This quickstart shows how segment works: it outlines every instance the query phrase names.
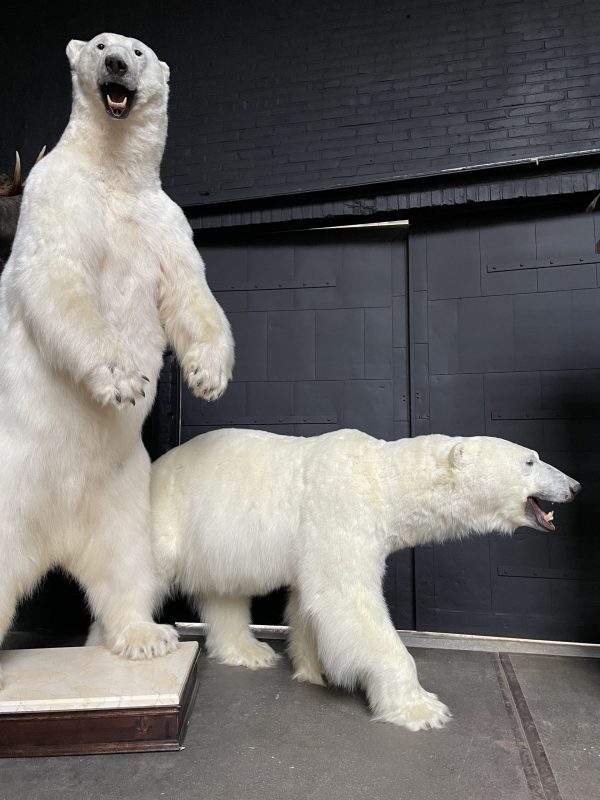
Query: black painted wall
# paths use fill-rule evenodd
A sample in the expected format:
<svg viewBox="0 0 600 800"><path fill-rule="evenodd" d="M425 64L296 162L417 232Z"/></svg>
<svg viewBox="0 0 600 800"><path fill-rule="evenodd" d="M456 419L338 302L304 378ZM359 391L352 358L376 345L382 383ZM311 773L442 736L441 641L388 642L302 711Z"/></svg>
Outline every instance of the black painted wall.
<svg viewBox="0 0 600 800"><path fill-rule="evenodd" d="M596 148L600 138L598 83L600 56L597 34L600 6L595 0L397 0L281 1L133 2L103 6L60 1L43 5L26 3L3 10L2 124L0 128L0 166L10 161L17 146L30 162L42 143L54 144L66 123L71 98L64 47L69 38L87 38L106 29L140 37L170 63L172 70L171 128L164 168L165 187L181 204L195 204L365 183L456 167Z"/></svg>
<svg viewBox="0 0 600 800"><path fill-rule="evenodd" d="M556 533L541 533L523 527L513 537L489 536L415 549L416 621L417 629L578 641L600 642L600 543L597 535L600 433L600 256L594 250L600 234L600 215L513 207L509 210L452 215L445 221L411 228L410 250L412 331L415 365L413 392L421 397L411 432L497 436L537 449L542 459L580 480L585 490L575 504L556 506Z"/></svg>

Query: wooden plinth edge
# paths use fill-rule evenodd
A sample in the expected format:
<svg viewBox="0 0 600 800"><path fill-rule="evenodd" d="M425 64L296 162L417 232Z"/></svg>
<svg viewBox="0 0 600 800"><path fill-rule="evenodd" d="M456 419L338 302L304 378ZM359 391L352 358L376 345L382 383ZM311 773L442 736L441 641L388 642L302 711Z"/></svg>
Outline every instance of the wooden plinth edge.
<svg viewBox="0 0 600 800"><path fill-rule="evenodd" d="M149 707L47 712L15 713L0 714L0 757L19 757L85 755L109 753L172 751L181 749L198 688L198 668L199 658L197 653L189 673L178 705Z"/></svg>

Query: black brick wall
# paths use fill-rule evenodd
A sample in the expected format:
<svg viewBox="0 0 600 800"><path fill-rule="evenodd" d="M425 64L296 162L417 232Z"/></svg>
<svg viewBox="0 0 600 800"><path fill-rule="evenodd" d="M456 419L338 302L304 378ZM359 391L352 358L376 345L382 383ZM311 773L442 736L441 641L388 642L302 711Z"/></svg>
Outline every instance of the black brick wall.
<svg viewBox="0 0 600 800"><path fill-rule="evenodd" d="M10 161L12 149L19 146L30 160L43 142L54 143L65 125L69 106L69 83L64 47L69 37L85 38L107 28L145 39L172 67L171 129L164 169L166 189L183 205L361 184L450 168L599 148L600 4L593 0L383 0L370 4L360 0L283 2L279 0L139 3L135 1L107 11L87 4L54 2L41 11L32 3L2 13L5 29L13 32L3 42L2 121L0 128L0 165Z"/></svg>

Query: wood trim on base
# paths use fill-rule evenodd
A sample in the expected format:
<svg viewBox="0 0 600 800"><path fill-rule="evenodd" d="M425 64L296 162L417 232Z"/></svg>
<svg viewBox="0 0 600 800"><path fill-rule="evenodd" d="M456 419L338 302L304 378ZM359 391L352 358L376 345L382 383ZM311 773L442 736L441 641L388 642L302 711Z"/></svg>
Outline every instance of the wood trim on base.
<svg viewBox="0 0 600 800"><path fill-rule="evenodd" d="M108 753L167 751L180 750L186 733L190 715L197 693L199 659L197 655L191 668L178 705L137 708L99 709L91 710L0 714L0 757L16 757L86 755Z"/></svg>

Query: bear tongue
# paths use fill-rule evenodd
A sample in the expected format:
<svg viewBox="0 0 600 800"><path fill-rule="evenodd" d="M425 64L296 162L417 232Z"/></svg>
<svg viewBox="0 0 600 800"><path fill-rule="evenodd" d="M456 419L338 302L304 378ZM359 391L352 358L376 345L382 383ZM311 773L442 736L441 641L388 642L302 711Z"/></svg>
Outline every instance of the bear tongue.
<svg viewBox="0 0 600 800"><path fill-rule="evenodd" d="M534 511L536 517L542 526L550 530L554 531L555 527L553 523L553 512L545 513L540 507L534 498L530 496L529 502Z"/></svg>

